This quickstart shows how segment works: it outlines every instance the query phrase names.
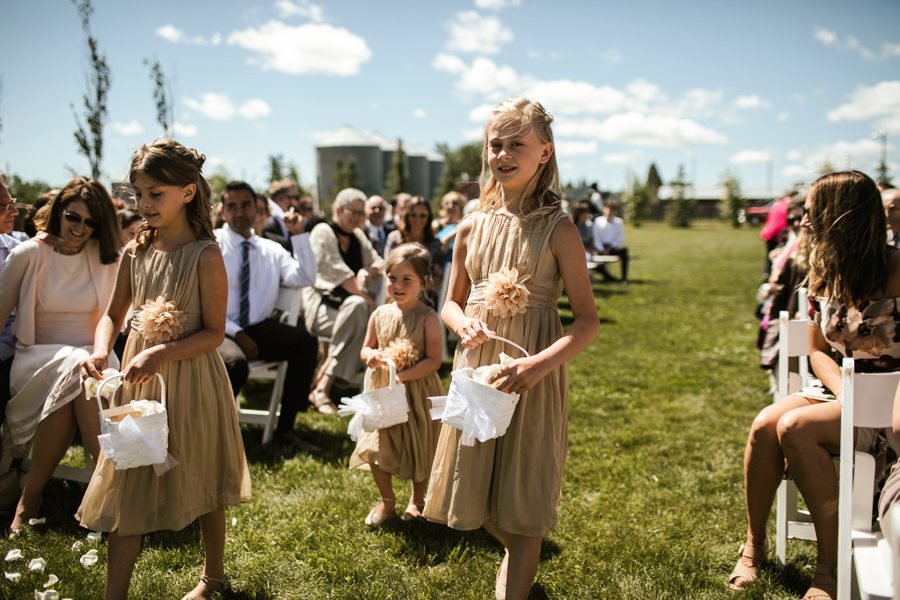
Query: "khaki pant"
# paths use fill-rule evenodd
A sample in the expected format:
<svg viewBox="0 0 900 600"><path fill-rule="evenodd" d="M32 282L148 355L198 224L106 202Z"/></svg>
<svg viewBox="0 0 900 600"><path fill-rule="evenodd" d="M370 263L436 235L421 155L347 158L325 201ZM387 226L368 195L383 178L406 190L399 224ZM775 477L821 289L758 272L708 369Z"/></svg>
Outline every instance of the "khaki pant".
<svg viewBox="0 0 900 600"><path fill-rule="evenodd" d="M303 291L303 311L306 328L314 336L327 339L329 343L325 374L351 382L363 366L359 356L365 338L370 309L364 299L358 296L350 296L336 309L324 303L320 294L311 286Z"/></svg>

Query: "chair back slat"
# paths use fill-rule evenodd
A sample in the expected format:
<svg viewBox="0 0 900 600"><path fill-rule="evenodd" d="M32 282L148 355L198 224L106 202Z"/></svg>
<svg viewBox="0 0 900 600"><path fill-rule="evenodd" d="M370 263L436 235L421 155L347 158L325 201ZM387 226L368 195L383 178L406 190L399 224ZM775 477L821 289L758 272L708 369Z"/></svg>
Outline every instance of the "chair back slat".
<svg viewBox="0 0 900 600"><path fill-rule="evenodd" d="M857 374L854 378L854 398L853 425L857 427L883 427L891 425L894 399L900 379L900 372L891 373L866 374L861 377Z"/></svg>
<svg viewBox="0 0 900 600"><path fill-rule="evenodd" d="M787 351L789 357L804 356L809 354L808 320L804 319L787 320ZM781 330L778 335L785 335Z"/></svg>

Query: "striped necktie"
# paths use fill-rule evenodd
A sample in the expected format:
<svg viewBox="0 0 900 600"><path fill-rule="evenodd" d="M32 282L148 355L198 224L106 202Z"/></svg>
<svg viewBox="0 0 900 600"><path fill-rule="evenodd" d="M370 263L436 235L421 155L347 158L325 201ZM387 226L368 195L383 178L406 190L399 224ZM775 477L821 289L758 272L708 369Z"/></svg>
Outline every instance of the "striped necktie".
<svg viewBox="0 0 900 600"><path fill-rule="evenodd" d="M250 300L249 296L250 292L250 268L249 253L251 246L250 241L242 241L242 254L240 271L239 276L240 291L239 304L239 317L238 322L241 327L246 327L249 323Z"/></svg>

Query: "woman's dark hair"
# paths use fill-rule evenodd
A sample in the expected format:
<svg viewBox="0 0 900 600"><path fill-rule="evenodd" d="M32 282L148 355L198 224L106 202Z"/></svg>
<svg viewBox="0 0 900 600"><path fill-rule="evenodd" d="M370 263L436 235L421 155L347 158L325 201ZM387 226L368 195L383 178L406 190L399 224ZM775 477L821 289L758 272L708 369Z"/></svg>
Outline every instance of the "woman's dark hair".
<svg viewBox="0 0 900 600"><path fill-rule="evenodd" d="M424 206L427 211L427 219L424 227L422 243L427 247L434 239L434 233L431 226L432 218L432 212L430 204L423 196L416 196L410 203L404 218L404 227L400 233L404 242L409 242L413 241L407 238L411 229L410 220L414 209L420 206Z"/></svg>
<svg viewBox="0 0 900 600"><path fill-rule="evenodd" d="M887 280L890 255L886 235L886 220L880 192L872 179L858 171L846 171L825 175L814 182L809 189L809 219L812 242L809 267L816 277L810 279L810 289L817 296L826 296L849 306L859 306L884 289Z"/></svg>
<svg viewBox="0 0 900 600"><path fill-rule="evenodd" d="M136 177L142 174L159 184L182 186L192 184L196 185L196 192L185 208L188 222L197 239L214 239L211 215L211 190L209 184L202 174L202 167L205 161L205 156L196 150L184 146L175 140L159 139L150 144L143 145L133 153L128 178L133 185ZM137 249L144 250L149 247L156 235L156 229L145 222L139 228L135 237Z"/></svg>
<svg viewBox="0 0 900 600"><path fill-rule="evenodd" d="M121 246L119 222L111 196L104 186L96 180L83 177L76 177L57 193L34 217L38 229L54 236L60 236L63 213L71 203L79 200L85 203L91 219L95 220L98 224L90 236L98 241L101 264L111 264L118 260Z"/></svg>

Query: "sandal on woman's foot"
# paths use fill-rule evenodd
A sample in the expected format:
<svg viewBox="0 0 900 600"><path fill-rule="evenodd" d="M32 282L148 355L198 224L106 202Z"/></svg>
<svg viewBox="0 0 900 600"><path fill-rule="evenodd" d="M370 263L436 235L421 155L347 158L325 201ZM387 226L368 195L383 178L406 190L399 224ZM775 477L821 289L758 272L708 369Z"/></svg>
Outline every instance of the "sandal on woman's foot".
<svg viewBox="0 0 900 600"><path fill-rule="evenodd" d="M761 548L748 543L742 544L739 549L739 557L735 567L727 581L728 586L734 590L740 590L748 584L757 579L760 569L765 565L770 547L768 537ZM743 561L748 558L749 564Z"/></svg>
<svg viewBox="0 0 900 600"><path fill-rule="evenodd" d="M320 413L329 415L336 414L337 409L331 401L329 396L321 390L314 390L309 397L310 404Z"/></svg>
<svg viewBox="0 0 900 600"><path fill-rule="evenodd" d="M395 512L396 499L391 499L381 498L381 502L374 507L372 509L365 519L364 524L373 529L379 527L391 517ZM379 504L383 504L385 507L385 512L379 511ZM387 509L388 505L391 506L389 510Z"/></svg>
<svg viewBox="0 0 900 600"><path fill-rule="evenodd" d="M181 599L183 600L205 600L230 589L230 586L227 577L221 579L203 575L200 580L200 583L190 592ZM203 589L197 589L202 587L203 585Z"/></svg>
<svg viewBox="0 0 900 600"><path fill-rule="evenodd" d="M803 596L803 600L834 600L837 595L837 583L834 566L823 563L818 563L816 567L815 574L811 586Z"/></svg>
<svg viewBox="0 0 900 600"><path fill-rule="evenodd" d="M411 521L422 518L424 509L424 502L420 504L410 501L405 510L399 518L403 521Z"/></svg>

